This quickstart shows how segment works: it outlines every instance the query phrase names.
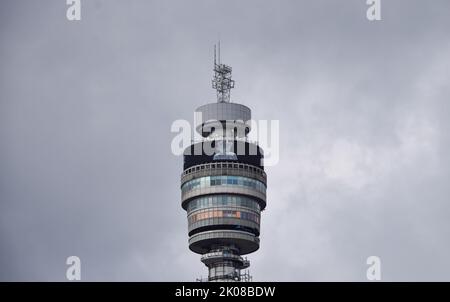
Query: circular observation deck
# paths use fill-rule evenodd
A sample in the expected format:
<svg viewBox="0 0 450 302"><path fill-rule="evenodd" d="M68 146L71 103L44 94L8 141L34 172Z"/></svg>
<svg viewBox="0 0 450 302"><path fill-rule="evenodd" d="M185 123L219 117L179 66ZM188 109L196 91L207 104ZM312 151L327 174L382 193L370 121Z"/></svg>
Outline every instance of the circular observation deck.
<svg viewBox="0 0 450 302"><path fill-rule="evenodd" d="M243 255L251 253L259 249L259 238L253 234L244 231L224 230L216 230L212 231L208 231L200 233L194 235L189 238L189 248L194 252L200 254L204 254L209 252L216 247L225 246L227 245L231 246L235 246L239 250L239 254Z"/></svg>

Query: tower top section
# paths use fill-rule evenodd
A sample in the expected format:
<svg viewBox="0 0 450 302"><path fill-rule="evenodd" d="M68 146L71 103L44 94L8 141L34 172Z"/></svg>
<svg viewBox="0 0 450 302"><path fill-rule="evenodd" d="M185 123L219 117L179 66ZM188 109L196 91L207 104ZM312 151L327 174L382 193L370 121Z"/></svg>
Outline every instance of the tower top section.
<svg viewBox="0 0 450 302"><path fill-rule="evenodd" d="M221 63L220 50L220 42L219 40L218 47L214 46L214 76L212 82L212 88L217 91L217 103L230 103L230 93L232 88L234 88L234 80L231 79L232 75L232 67Z"/></svg>

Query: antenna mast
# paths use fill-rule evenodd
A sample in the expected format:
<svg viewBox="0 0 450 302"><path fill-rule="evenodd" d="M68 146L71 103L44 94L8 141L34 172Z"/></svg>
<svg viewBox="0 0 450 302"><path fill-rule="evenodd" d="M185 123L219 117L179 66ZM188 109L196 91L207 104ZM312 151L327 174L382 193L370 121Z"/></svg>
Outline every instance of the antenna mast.
<svg viewBox="0 0 450 302"><path fill-rule="evenodd" d="M218 43L218 61L216 55L216 45L214 45L214 76L212 82L212 88L217 90L217 102L225 102L230 103L230 93L232 88L234 88L234 80L231 79L232 69L230 66L221 63L220 50L220 40Z"/></svg>

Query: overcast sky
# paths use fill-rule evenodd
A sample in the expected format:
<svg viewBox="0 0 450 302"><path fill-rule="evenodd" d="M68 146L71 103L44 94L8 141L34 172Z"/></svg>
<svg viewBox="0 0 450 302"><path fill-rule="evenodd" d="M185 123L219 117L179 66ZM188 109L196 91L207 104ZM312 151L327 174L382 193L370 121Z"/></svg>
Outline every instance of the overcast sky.
<svg viewBox="0 0 450 302"><path fill-rule="evenodd" d="M0 280L65 281L67 256L75 255L81 257L83 281L192 281L208 273L199 256L188 250L186 213L180 206L179 176L182 171L182 158L172 155L170 126L175 119L193 120L193 109L216 99L211 86L213 44L221 37L223 62L232 66L236 87L232 92L232 100L251 107L253 119L280 120L280 162L268 169L268 205L262 216L261 249L248 256L255 281L366 281L367 256L380 256L383 281L450 280L450 137L450 2L446 0L382 0L382 21L368 22L365 0L279 0L275 1L245 0L214 1L82 0L81 21L66 20L66 0L1 0L0 5Z"/></svg>

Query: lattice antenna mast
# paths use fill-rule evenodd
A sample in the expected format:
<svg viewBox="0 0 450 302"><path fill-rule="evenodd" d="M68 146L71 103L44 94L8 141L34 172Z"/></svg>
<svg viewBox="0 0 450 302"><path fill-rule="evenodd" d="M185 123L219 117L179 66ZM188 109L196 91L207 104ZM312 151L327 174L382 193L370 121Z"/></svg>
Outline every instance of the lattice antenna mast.
<svg viewBox="0 0 450 302"><path fill-rule="evenodd" d="M230 102L230 93L232 88L234 88L234 80L231 79L232 75L232 69L231 67L221 63L220 50L220 40L218 46L218 58L216 58L216 44L214 47L214 76L212 82L212 88L216 89L217 93L217 102Z"/></svg>

